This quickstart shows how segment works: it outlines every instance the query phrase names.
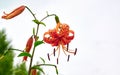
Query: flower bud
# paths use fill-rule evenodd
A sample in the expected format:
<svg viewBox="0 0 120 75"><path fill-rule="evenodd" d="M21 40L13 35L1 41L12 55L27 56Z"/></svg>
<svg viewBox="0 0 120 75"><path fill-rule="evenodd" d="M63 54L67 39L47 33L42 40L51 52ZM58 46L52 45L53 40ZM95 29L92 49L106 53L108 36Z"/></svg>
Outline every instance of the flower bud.
<svg viewBox="0 0 120 75"><path fill-rule="evenodd" d="M28 40L26 44L26 50L25 48L26 52L29 52L32 46L33 42L33 37L31 36Z"/></svg>
<svg viewBox="0 0 120 75"><path fill-rule="evenodd" d="M4 12L4 15L1 17L4 19L10 19L15 17L22 13L24 11L25 7L24 5L21 6L13 10L11 13L7 14Z"/></svg>
<svg viewBox="0 0 120 75"><path fill-rule="evenodd" d="M37 75L37 70L36 69L32 69L31 71L31 75Z"/></svg>
<svg viewBox="0 0 120 75"><path fill-rule="evenodd" d="M32 47L33 43L33 37L31 36L28 40L26 44L25 52L28 52L29 53ZM27 56L24 56L23 59L23 61L27 61Z"/></svg>
<svg viewBox="0 0 120 75"><path fill-rule="evenodd" d="M57 24L58 23L60 22L59 19L59 18L56 14L55 16L55 20Z"/></svg>

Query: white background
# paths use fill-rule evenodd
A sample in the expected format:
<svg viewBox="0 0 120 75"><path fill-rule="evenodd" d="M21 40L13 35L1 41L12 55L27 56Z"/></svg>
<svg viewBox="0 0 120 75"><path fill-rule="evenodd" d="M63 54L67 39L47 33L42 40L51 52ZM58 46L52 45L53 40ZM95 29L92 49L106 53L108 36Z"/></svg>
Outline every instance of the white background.
<svg viewBox="0 0 120 75"><path fill-rule="evenodd" d="M0 5L0 14L2 17L4 11L8 12L8 13L18 6L25 5L29 7L36 15L38 19L42 19L46 14L46 10L50 14L57 14L60 18L61 23L66 23L70 25L71 29L75 31L75 38L70 44L70 49L78 48L78 51L76 56L71 56L70 61L71 62L66 62L66 56L61 53L59 61L60 61L58 66L60 75L120 75L120 1L118 0L12 0L8 2L8 0L1 0ZM30 13L26 9L24 12L15 18L14 18L10 20L6 20L0 19L0 29L6 29L6 32L8 35L9 40L12 40L11 44L16 48L20 49L24 49L25 47L26 41L32 33L32 28L37 26L30 20L34 20ZM40 56L46 59L47 63L51 63L56 64L56 58L52 57L50 58L54 61L48 61L47 58L47 53L52 53L53 48L49 45L45 44L37 48L36 52L35 53L35 62L40 60L39 58ZM39 34L41 40L42 38L43 33L49 29L54 27L55 26L55 22L53 17L51 17L43 21L45 22L47 26L46 27L42 26L40 27ZM48 75L55 75L54 70L53 68L45 68ZM17 54L20 52L16 53L16 55L15 64L20 63L21 63L22 59L23 58L17 58Z"/></svg>

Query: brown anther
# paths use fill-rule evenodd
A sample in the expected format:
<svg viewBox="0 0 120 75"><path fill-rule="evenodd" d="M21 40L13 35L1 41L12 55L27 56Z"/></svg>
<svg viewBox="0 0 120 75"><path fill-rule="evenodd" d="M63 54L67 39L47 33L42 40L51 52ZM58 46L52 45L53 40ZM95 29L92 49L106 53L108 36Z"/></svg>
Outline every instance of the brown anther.
<svg viewBox="0 0 120 75"><path fill-rule="evenodd" d="M50 57L48 52L47 57L48 55L48 59L50 62Z"/></svg>
<svg viewBox="0 0 120 75"><path fill-rule="evenodd" d="M75 56L77 52L77 48L75 48L75 50L74 54Z"/></svg>
<svg viewBox="0 0 120 75"><path fill-rule="evenodd" d="M53 54L55 57L55 49L54 47Z"/></svg>
<svg viewBox="0 0 120 75"><path fill-rule="evenodd" d="M68 55L67 62L69 61L70 57L70 55Z"/></svg>
<svg viewBox="0 0 120 75"><path fill-rule="evenodd" d="M57 65L59 61L57 57Z"/></svg>
<svg viewBox="0 0 120 75"><path fill-rule="evenodd" d="M67 52L69 48L69 44L67 44Z"/></svg>

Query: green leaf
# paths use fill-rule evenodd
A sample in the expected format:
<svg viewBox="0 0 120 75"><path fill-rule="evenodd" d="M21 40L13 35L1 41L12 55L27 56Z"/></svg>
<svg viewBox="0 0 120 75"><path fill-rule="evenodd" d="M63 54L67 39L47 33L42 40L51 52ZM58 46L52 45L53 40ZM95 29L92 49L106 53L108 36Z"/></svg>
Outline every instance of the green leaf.
<svg viewBox="0 0 120 75"><path fill-rule="evenodd" d="M36 41L34 44L35 48L36 47L39 45L40 45L44 43L43 41Z"/></svg>
<svg viewBox="0 0 120 75"><path fill-rule="evenodd" d="M39 23L43 25L46 26L45 23L41 22Z"/></svg>
<svg viewBox="0 0 120 75"><path fill-rule="evenodd" d="M40 22L36 19L32 21L35 22L33 23L40 24Z"/></svg>
<svg viewBox="0 0 120 75"><path fill-rule="evenodd" d="M27 52L23 52L19 54L18 57L25 56L32 57L30 56L32 55Z"/></svg>
<svg viewBox="0 0 120 75"><path fill-rule="evenodd" d="M35 28L33 28L33 35L35 35Z"/></svg>
<svg viewBox="0 0 120 75"><path fill-rule="evenodd" d="M45 65L45 60L41 57L40 58Z"/></svg>
<svg viewBox="0 0 120 75"><path fill-rule="evenodd" d="M58 69L56 67L56 74L58 75Z"/></svg>
<svg viewBox="0 0 120 75"><path fill-rule="evenodd" d="M37 20L33 20L34 23L38 24L42 24L42 25L46 26L45 23L42 22L36 19Z"/></svg>
<svg viewBox="0 0 120 75"><path fill-rule="evenodd" d="M34 66L30 69L36 69L40 71L44 74L45 74L45 73L42 68L39 67L41 66Z"/></svg>

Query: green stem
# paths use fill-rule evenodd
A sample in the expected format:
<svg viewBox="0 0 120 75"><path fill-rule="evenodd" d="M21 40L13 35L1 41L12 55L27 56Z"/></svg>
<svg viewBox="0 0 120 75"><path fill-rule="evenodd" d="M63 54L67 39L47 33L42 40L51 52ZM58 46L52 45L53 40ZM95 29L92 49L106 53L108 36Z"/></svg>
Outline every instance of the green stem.
<svg viewBox="0 0 120 75"><path fill-rule="evenodd" d="M39 21L41 22L47 18L51 16L56 16L56 14L52 14L48 15L47 13L47 16L46 16ZM39 28L39 24L37 27L36 36L38 34Z"/></svg>
<svg viewBox="0 0 120 75"><path fill-rule="evenodd" d="M25 6L32 15L36 21L37 17L36 19L35 15L31 10L31 9L26 6Z"/></svg>
<svg viewBox="0 0 120 75"><path fill-rule="evenodd" d="M34 54L35 50L35 46L34 46L32 54L30 61L30 62L29 68L28 75L30 75L32 65ZM34 13L26 6L26 7L30 13L31 13L35 20L37 20L37 19ZM45 19L51 16L56 16L56 14L50 14L52 15L48 15L41 19L40 22L41 22ZM37 24L37 28L35 36L39 35L38 34L39 28L39 24ZM36 42L36 41L35 40L35 42Z"/></svg>

